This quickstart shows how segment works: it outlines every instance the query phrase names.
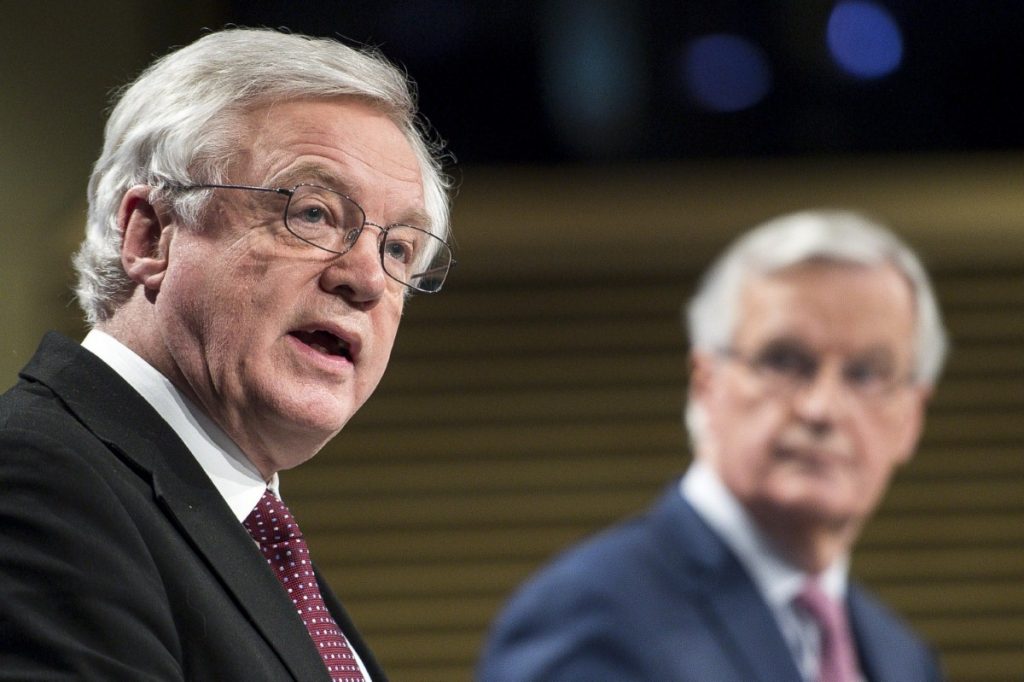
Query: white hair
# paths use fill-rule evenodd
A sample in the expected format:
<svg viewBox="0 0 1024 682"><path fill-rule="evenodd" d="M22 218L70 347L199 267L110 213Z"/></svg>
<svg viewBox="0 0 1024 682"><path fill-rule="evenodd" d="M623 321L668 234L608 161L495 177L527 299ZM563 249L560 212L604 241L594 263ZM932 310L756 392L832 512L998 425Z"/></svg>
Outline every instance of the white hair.
<svg viewBox="0 0 1024 682"><path fill-rule="evenodd" d="M449 179L442 170L440 141L432 138L416 110L415 92L407 76L374 50L350 48L332 39L314 38L271 30L238 28L214 32L157 60L120 94L105 127L104 145L89 182L86 235L73 261L78 274L77 297L90 326L106 320L129 298L135 285L126 275L120 261L121 237L116 217L125 192L137 183L156 187L155 201L164 187L225 182L228 166L245 144L244 115L263 105L304 98L353 97L385 113L404 133L418 159L424 183L425 209L430 225L423 226L444 240L449 230ZM174 212L187 224L198 229L198 218L210 194L205 193L167 194Z"/></svg>
<svg viewBox="0 0 1024 682"><path fill-rule="evenodd" d="M685 309L692 349L707 352L718 352L732 344L744 287L749 277L770 275L785 269L811 262L830 262L867 266L892 266L905 277L912 291L915 305L914 382L932 387L938 379L945 357L948 343L939 308L929 277L915 253L893 233L881 224L859 213L836 210L812 210L783 215L762 224L740 237L721 255L704 276L696 294ZM691 397L687 405L685 420L692 442L695 447L704 433L706 416L702 408Z"/></svg>
<svg viewBox="0 0 1024 682"><path fill-rule="evenodd" d="M686 311L692 349L715 352L731 344L744 285L749 277L769 275L813 260L869 266L891 265L905 277L912 290L915 304L915 366L913 375L916 382L932 386L937 379L946 354L947 342L938 305L928 275L915 253L888 229L863 215L847 211L816 210L787 214L760 225L738 239L710 268Z"/></svg>

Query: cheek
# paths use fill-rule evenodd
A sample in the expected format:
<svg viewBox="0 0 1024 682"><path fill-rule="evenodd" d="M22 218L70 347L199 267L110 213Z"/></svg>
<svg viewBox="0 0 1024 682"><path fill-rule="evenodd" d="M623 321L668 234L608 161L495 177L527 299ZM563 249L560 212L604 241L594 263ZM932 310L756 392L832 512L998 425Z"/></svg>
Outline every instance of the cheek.
<svg viewBox="0 0 1024 682"><path fill-rule="evenodd" d="M751 442L763 441L768 438L769 434L779 429L787 413L783 402L765 395L762 391L753 390L739 382L725 383L721 390L716 392L714 412L721 416L721 429L723 433L736 439Z"/></svg>
<svg viewBox="0 0 1024 682"><path fill-rule="evenodd" d="M375 388L381 379L388 364L400 321L403 307L403 298L396 301L381 301L380 306L374 311L372 344L368 343L364 346L362 364L365 370L362 374L363 392L367 394Z"/></svg>
<svg viewBox="0 0 1024 682"><path fill-rule="evenodd" d="M215 301L219 287L212 272L190 262L180 259L169 267L162 287L157 297L156 304L162 318L170 320L169 327L172 331L178 328L181 332L202 338L209 332L210 305Z"/></svg>
<svg viewBox="0 0 1024 682"><path fill-rule="evenodd" d="M877 485L885 483L896 467L906 459L905 455L913 447L913 443L908 443L907 422L899 417L893 417L882 421L862 420L858 422L852 434L853 444L863 463L862 469L863 475L866 479L865 483Z"/></svg>
<svg viewBox="0 0 1024 682"><path fill-rule="evenodd" d="M231 277L237 280L240 286L253 285L265 281L270 277L272 256L268 255L263 256L248 251L237 258L231 259L230 264L225 263L230 269Z"/></svg>
<svg viewBox="0 0 1024 682"><path fill-rule="evenodd" d="M770 464L772 445L784 427L788 412L784 404L780 401L726 386L724 390L717 391L709 406L709 425L720 452L729 454L725 459L739 470L736 475L755 476Z"/></svg>
<svg viewBox="0 0 1024 682"><path fill-rule="evenodd" d="M375 325L375 335L382 347L381 358L381 364L386 365L390 356L397 334L402 312L402 305L400 302L395 305L388 308Z"/></svg>

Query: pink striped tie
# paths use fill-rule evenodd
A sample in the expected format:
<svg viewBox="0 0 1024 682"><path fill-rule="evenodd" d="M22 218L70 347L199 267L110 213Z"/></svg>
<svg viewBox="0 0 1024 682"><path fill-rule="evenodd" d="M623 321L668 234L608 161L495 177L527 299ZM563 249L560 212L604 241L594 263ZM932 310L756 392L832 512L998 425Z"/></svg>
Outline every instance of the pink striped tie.
<svg viewBox="0 0 1024 682"><path fill-rule="evenodd" d="M844 607L826 595L814 581L808 581L795 599L796 605L806 611L817 623L821 637L821 645L819 657L819 669L817 682L858 682L859 678L855 650L848 625Z"/></svg>
<svg viewBox="0 0 1024 682"><path fill-rule="evenodd" d="M288 593L320 654L333 682L365 682L350 646L326 607L319 589L310 560L308 547L288 508L268 489L243 523L246 529L256 542L271 568Z"/></svg>

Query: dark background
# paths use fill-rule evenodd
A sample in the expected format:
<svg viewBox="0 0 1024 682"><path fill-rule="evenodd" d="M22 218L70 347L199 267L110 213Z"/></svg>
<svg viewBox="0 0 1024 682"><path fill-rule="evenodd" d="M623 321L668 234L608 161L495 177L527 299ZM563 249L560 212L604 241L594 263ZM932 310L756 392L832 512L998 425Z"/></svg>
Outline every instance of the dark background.
<svg viewBox="0 0 1024 682"><path fill-rule="evenodd" d="M903 38L900 67L883 77L864 80L845 72L830 56L825 37L830 13L841 3L810 0L691 0L683 3L652 0L552 0L473 2L469 0L411 0L358 3L322 0L288 3L235 0L224 7L225 20L251 26L284 26L307 34L339 36L350 42L375 45L407 68L421 86L421 107L462 163L551 163L604 160L656 160L717 157L940 151L979 151L1021 147L1024 139L1020 118L1020 74L1024 59L1024 3L1015 1L967 2L960 0L860 3L887 12ZM755 105L734 112L714 112L701 105L689 91L681 67L686 48L703 34L733 33L759 48L770 71L771 87Z"/></svg>

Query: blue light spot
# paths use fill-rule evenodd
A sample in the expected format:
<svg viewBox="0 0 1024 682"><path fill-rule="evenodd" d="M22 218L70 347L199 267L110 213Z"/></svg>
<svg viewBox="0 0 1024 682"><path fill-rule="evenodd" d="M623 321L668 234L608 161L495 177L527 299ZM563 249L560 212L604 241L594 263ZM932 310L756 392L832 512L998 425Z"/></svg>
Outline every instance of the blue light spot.
<svg viewBox="0 0 1024 682"><path fill-rule="evenodd" d="M683 59L683 69L686 86L692 98L708 109L721 112L734 112L749 108L763 99L772 86L772 71L765 54L759 47L742 37L730 34L711 34L693 41L686 50Z"/></svg>
<svg viewBox="0 0 1024 682"><path fill-rule="evenodd" d="M896 21L886 9L876 3L862 0L852 0L838 3L830 15L827 28L827 42L833 58L842 69L859 78L872 79L883 77L895 71L902 61L903 43L901 32Z"/></svg>

